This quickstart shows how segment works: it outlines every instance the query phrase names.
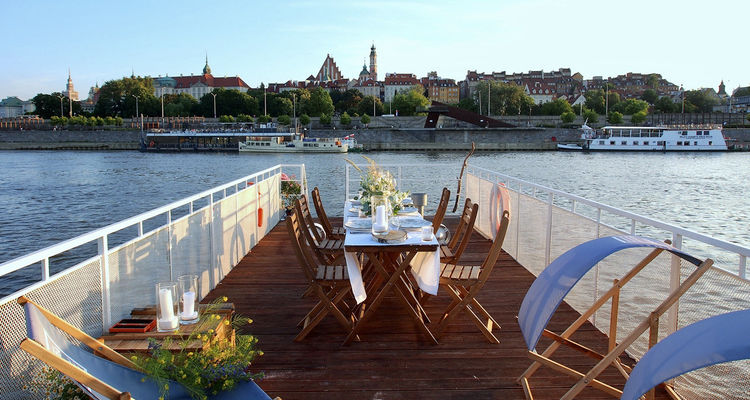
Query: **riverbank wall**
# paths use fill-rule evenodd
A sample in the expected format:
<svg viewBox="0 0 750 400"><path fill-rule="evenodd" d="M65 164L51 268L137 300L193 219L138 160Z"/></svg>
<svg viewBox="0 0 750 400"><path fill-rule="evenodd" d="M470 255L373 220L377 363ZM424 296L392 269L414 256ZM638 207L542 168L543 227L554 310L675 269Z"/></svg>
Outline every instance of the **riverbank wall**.
<svg viewBox="0 0 750 400"><path fill-rule="evenodd" d="M579 129L525 127L488 129L459 127L455 128L429 129L415 127L410 128L371 127L367 129L317 129L307 132L308 137L341 137L354 134L355 139L368 151L464 151L470 149L473 141L479 151L528 151L555 150L557 143L579 143ZM102 130L98 131L76 130L68 131L25 130L21 131L0 131L0 150L138 150L141 132L137 130ZM733 128L724 130L724 135L730 139L729 144L746 149L750 149L750 128Z"/></svg>

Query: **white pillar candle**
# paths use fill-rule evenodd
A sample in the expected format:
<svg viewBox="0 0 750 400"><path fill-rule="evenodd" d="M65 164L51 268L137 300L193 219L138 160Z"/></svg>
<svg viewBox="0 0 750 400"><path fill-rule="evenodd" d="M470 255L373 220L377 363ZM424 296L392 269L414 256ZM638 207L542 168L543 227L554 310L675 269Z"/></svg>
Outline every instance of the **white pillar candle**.
<svg viewBox="0 0 750 400"><path fill-rule="evenodd" d="M188 292L183 293L183 317L188 318L192 318L194 311L195 296L195 292L191 291L186 291Z"/></svg>
<svg viewBox="0 0 750 400"><path fill-rule="evenodd" d="M376 208L376 223L380 225L384 225L387 223L386 220L386 215L385 206L383 205L378 205Z"/></svg>
<svg viewBox="0 0 750 400"><path fill-rule="evenodd" d="M172 297L170 289L160 289L159 294L159 299L161 314L163 320L171 320L174 316L174 310Z"/></svg>

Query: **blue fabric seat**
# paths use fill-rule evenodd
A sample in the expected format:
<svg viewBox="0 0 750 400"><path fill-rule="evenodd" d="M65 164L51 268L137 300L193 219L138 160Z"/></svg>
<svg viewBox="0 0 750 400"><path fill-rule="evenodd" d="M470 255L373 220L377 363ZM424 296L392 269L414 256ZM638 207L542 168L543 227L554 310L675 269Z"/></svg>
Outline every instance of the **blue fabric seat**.
<svg viewBox="0 0 750 400"><path fill-rule="evenodd" d="M140 372L96 355L83 346L74 343L64 335L62 331L52 324L36 304L24 298L24 304L28 340L32 340L46 349L51 357L55 356L76 366L95 378L120 392L128 392L134 399L157 399L161 396L157 383ZM242 399L260 400L271 399L254 382L249 381L235 387L232 391L222 393L212 398L225 400ZM169 389L166 399L191 399L190 393L178 382L168 381ZM90 396L97 399L109 399L110 397L76 381L78 385ZM86 334L79 331L82 336ZM26 348L22 343L22 348Z"/></svg>
<svg viewBox="0 0 750 400"><path fill-rule="evenodd" d="M750 329L750 310L742 310L712 317L687 326L673 333L658 343L647 352L635 366L623 390L622 399L637 399L658 384L694 370L717 364L750 358L750 343L746 334Z"/></svg>

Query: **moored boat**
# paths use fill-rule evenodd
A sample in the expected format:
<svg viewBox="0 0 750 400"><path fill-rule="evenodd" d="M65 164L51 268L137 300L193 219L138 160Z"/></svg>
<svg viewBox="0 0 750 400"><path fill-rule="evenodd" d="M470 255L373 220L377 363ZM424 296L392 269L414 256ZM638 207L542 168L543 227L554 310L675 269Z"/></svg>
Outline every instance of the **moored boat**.
<svg viewBox="0 0 750 400"><path fill-rule="evenodd" d="M281 153L295 153L299 152L310 153L348 153L348 144L342 142L341 138L306 138L301 135L293 133L273 133L271 134L255 134L251 136L247 136L245 141L239 142L238 146L239 152L259 152L266 153L270 152Z"/></svg>
<svg viewBox="0 0 750 400"><path fill-rule="evenodd" d="M599 132L583 124L581 138L586 141L582 149L595 151L604 150L627 151L724 151L728 150L725 138L723 137L721 127L695 126L651 127L623 126L606 126Z"/></svg>

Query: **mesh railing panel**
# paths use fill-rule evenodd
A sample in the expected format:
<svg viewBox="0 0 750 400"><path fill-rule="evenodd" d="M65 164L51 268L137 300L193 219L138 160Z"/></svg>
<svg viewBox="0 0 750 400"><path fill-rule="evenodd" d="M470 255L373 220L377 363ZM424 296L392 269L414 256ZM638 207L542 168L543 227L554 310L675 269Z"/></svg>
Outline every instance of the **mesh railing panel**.
<svg viewBox="0 0 750 400"><path fill-rule="evenodd" d="M200 292L200 297L205 296L213 286L210 278L211 254L210 212L208 206L189 216L174 223L171 229L171 262L173 279L186 274L193 274L199 276ZM151 296L155 301L155 287Z"/></svg>
<svg viewBox="0 0 750 400"><path fill-rule="evenodd" d="M238 247L242 255L246 254L258 243L257 214L258 205L257 190L254 186L243 191L238 194L238 208L237 212L238 228Z"/></svg>
<svg viewBox="0 0 750 400"><path fill-rule="evenodd" d="M26 294L28 298L55 313L76 327L94 337L100 336L102 332L101 281L99 258L89 262L82 267ZM0 399L40 399L44 397L41 393L36 395L23 389L24 385L41 371L42 363L19 348L21 341L26 338L26 328L23 308L13 300L0 306L0 340L2 344L0 351L0 368L4 371L0 375Z"/></svg>

